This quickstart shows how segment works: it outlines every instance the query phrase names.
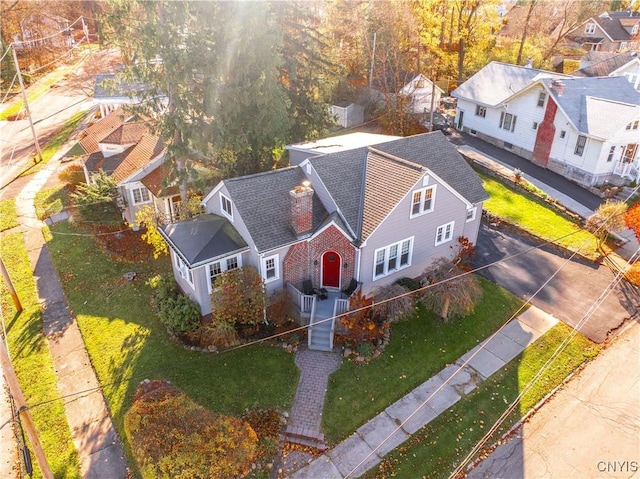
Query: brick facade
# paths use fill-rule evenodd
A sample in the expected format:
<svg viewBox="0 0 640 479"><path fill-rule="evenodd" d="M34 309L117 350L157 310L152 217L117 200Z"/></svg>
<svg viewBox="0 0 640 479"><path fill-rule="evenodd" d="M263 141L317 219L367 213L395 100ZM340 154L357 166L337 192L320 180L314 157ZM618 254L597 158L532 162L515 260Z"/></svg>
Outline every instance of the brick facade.
<svg viewBox="0 0 640 479"><path fill-rule="evenodd" d="M538 127L534 148L532 162L537 165L546 168L548 164L551 150L556 131L554 123L557 107L556 103L549 97L547 104L543 121Z"/></svg>
<svg viewBox="0 0 640 479"><path fill-rule="evenodd" d="M322 256L326 251L332 251L338 254L341 260L340 288L344 288L355 274L355 248L339 229L332 225L318 235L310 240L293 245L289 250L283 261L283 276L285 283L289 282L297 288L301 288L302 281L310 278L314 287L321 287L321 278Z"/></svg>

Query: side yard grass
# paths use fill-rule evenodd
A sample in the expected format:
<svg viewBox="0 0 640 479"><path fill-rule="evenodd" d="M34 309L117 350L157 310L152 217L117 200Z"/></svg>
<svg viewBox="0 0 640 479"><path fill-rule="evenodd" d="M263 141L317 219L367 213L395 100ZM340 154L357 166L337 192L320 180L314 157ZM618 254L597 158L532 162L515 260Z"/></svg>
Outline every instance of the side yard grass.
<svg viewBox="0 0 640 479"><path fill-rule="evenodd" d="M18 226L19 225L17 211L16 207L15 198L11 198L11 199L0 201L0 232L5 231Z"/></svg>
<svg viewBox="0 0 640 479"><path fill-rule="evenodd" d="M60 185L41 190L35 194L34 203L36 211L36 215L38 219L43 220L60 212L70 206L70 200L68 190L65 185Z"/></svg>
<svg viewBox="0 0 640 479"><path fill-rule="evenodd" d="M411 479L416 477L447 478L504 412L509 404L514 400L573 329L560 322L537 341L471 393L435 419L384 459L377 469L369 472L365 477L378 479L389 478ZM520 402L486 444L488 446L495 442L534 406L564 380L572 372L582 364L597 355L599 346L578 333L530 390L524 394Z"/></svg>
<svg viewBox="0 0 640 479"><path fill-rule="evenodd" d="M509 292L482 278L478 278L483 290L483 298L473 314L444 324L432 313L419 306L412 317L392 325L391 340L381 357L361 367L354 362L346 362L330 377L323 416L323 429L330 443L336 443L343 439L394 402L450 364L491 334L522 306L523 302Z"/></svg>
<svg viewBox="0 0 640 479"><path fill-rule="evenodd" d="M17 313L5 283L0 281L0 286L3 320L7 331L8 345L13 365L33 418L51 470L57 478L80 478L80 472L78 459L66 418L63 404L57 389L57 382L47 340L43 330L42 313L38 301L31 269L26 249L20 233L12 233L3 237L0 243L0 252L13 283L23 308L22 313ZM32 454L34 465L34 477L42 477Z"/></svg>
<svg viewBox="0 0 640 479"><path fill-rule="evenodd" d="M597 239L590 233L548 206L530 197L521 191L517 191L494 178L481 174L485 188L491 198L484 203L484 209L493 215L517 225L521 228L545 240L552 240L560 245L573 251L578 251L586 257L598 257L597 246Z"/></svg>
<svg viewBox="0 0 640 479"><path fill-rule="evenodd" d="M157 274L171 272L171 266L167 258L132 264L120 263L109 258L98 248L94 239L71 224L61 223L51 229L52 237L48 240L51 256L61 278L70 307L76 317L115 424L131 460L131 450L124 433L124 415L131 403L136 386L144 379L168 379L197 403L215 412L237 416L247 409L255 407L288 409L295 393L298 374L292 355L280 348L266 345L254 345L231 352L207 353L186 350L172 341L150 306L151 289L145 281ZM137 274L134 281L123 280L123 273L134 270Z"/></svg>

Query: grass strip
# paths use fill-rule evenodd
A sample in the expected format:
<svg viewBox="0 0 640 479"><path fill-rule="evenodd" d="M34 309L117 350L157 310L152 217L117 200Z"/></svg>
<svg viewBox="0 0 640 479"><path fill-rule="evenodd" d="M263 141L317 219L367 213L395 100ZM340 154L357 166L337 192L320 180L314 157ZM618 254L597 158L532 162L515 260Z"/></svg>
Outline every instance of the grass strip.
<svg viewBox="0 0 640 479"><path fill-rule="evenodd" d="M46 164L60 148L70 137L78 126L87 115L87 111L80 111L72 116L42 149L42 161L30 166L21 173L20 173L19 177L35 174L43 168Z"/></svg>
<svg viewBox="0 0 640 479"><path fill-rule="evenodd" d="M5 231L12 228L19 226L19 224L15 200L15 198L11 198L11 199L0 201L0 231Z"/></svg>
<svg viewBox="0 0 640 479"><path fill-rule="evenodd" d="M66 418L63 404L57 389L57 381L47 339L44 334L42 313L38 301L28 256L21 234L13 233L2 238L0 249L1 254L23 308L22 313L17 313L5 283L0 283L3 318L7 333L10 353L17 376L34 421L51 470L57 478L80 478L78 458ZM42 477L32 454L34 465L34 477Z"/></svg>
<svg viewBox="0 0 640 479"><path fill-rule="evenodd" d="M369 472L367 478L413 478L417 477L446 478L465 457L506 409L507 405L513 401L572 330L560 322L517 357L473 391L427 425L384 459L377 469ZM519 404L488 442L487 446L495 442L514 424L579 366L597 355L599 346L578 333L531 389L524 394Z"/></svg>
<svg viewBox="0 0 640 479"><path fill-rule="evenodd" d="M394 402L431 377L489 336L511 316L524 302L497 285L479 277L483 292L482 300L471 315L444 323L420 306L411 318L393 324L390 343L380 357L365 365L359 365L354 362L346 362L330 377L323 415L323 429L330 443L335 443L343 439Z"/></svg>
<svg viewBox="0 0 640 479"><path fill-rule="evenodd" d="M150 259L135 264L118 262L111 259L98 247L94 238L68 223L61 223L52 227L49 242L51 256L61 278L69 304L76 317L116 427L131 460L131 448L124 433L124 414L129 409L136 386L144 379L168 379L196 402L212 411L238 416L247 409L255 407L289 409L296 389L298 374L292 355L280 348L266 345L256 345L231 352L215 354L186 350L171 340L150 305L151 289L145 282L159 273L167 274L172 271L168 257L157 260ZM136 271L136 279L130 282L123 279L123 274L129 271Z"/></svg>
<svg viewBox="0 0 640 479"><path fill-rule="evenodd" d="M68 191L64 185L59 185L57 186L41 190L35 195L34 204L38 219L43 220L60 212L71 205Z"/></svg>
<svg viewBox="0 0 640 479"><path fill-rule="evenodd" d="M482 175L484 186L490 197L484 204L484 209L490 213L506 221L517 225L526 231L546 240L554 240L560 245L574 251L580 250L581 254L590 257L598 257L597 246L597 239L591 234L572 221L568 219L548 206L532 198L520 191L516 191L500 181L486 175Z"/></svg>

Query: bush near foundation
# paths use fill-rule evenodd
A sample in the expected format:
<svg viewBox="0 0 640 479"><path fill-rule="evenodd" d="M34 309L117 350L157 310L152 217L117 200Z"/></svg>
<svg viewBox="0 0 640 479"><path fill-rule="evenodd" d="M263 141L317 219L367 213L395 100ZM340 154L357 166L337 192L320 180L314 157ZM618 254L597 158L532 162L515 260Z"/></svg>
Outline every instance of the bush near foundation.
<svg viewBox="0 0 640 479"><path fill-rule="evenodd" d="M125 416L125 430L142 477L151 479L162 478L180 479L239 478L247 475L256 456L257 436L249 424L241 419L213 413L192 401L186 394L165 381L143 382L136 391L133 404Z"/></svg>

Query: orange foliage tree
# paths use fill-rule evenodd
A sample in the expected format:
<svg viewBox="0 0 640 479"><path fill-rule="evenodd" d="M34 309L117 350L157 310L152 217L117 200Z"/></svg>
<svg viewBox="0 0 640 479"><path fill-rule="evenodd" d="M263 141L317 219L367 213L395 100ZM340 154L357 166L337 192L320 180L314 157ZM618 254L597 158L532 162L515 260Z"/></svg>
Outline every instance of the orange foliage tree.
<svg viewBox="0 0 640 479"><path fill-rule="evenodd" d="M350 309L353 312L341 318L341 325L347 330L343 337L344 343L354 346L364 343L372 343L383 336L385 326L376 324L372 317L371 307L372 303L372 299L366 297L360 291L356 291L349 299Z"/></svg>
<svg viewBox="0 0 640 479"><path fill-rule="evenodd" d="M212 314L215 320L233 324L256 325L265 319L266 295L263 280L259 272L251 265L225 272L216 278L211 297Z"/></svg>
<svg viewBox="0 0 640 479"><path fill-rule="evenodd" d="M640 242L640 202L636 202L629 208L625 214L624 219L626 226L633 231L638 241Z"/></svg>

